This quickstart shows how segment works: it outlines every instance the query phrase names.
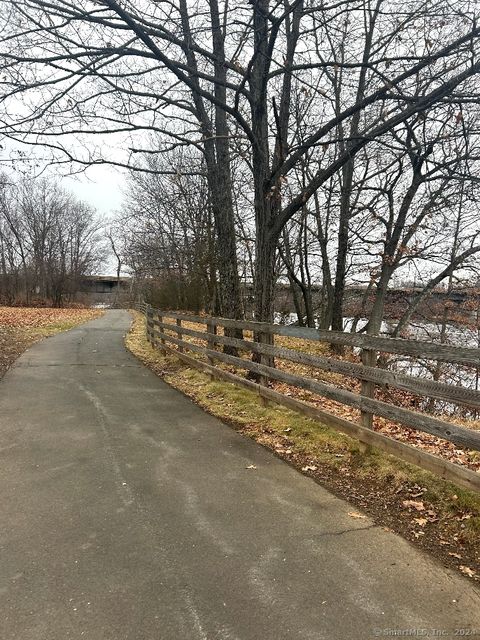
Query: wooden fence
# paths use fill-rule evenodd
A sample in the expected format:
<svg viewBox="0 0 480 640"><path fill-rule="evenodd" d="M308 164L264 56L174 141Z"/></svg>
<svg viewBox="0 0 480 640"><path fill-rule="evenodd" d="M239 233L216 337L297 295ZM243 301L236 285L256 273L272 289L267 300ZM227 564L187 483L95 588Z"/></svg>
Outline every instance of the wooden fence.
<svg viewBox="0 0 480 640"><path fill-rule="evenodd" d="M320 330L309 328L191 315L161 310L142 304L137 308L145 314L147 336L152 345L156 345L165 353L172 353L189 365L197 368L212 376L252 390L262 398L289 407L359 440L364 444L375 446L408 462L415 464L459 485L480 492L480 474L454 463L376 432L372 428L372 417L376 415L444 439L462 447L480 451L480 432L453 424L428 414L397 406L374 397L375 386L399 389L421 396L478 409L480 408L480 392L466 388L386 370L376 366L378 353L393 353L412 357L478 367L480 363L480 350L426 342ZM360 348L364 364L356 363L285 348L272 344L275 336L284 336ZM359 423L344 419L268 387L269 380L279 381L360 410L361 419ZM363 384L359 394L311 378L295 375L274 367L273 358L284 360L360 380ZM258 383L216 366L214 362L221 362L255 373ZM254 340L249 340L218 334L218 327L253 332ZM254 361L216 350L216 345L233 347L239 351L255 354ZM205 325L205 330L201 331L183 326L183 322ZM199 354L207 358L203 360L188 355L185 351ZM184 339L185 336L203 341L201 345ZM260 341L269 338L268 345Z"/></svg>

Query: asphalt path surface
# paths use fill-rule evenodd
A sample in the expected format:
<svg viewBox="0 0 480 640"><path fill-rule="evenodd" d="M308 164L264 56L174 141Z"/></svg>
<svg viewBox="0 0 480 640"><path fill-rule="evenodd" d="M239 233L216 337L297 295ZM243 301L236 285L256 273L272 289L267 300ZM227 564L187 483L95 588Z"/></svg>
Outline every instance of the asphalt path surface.
<svg viewBox="0 0 480 640"><path fill-rule="evenodd" d="M102 318L39 343L24 354L0 383L0 640L336 640L399 636L441 637L480 636L480 596L473 584L427 557L399 537L368 520L348 516L355 509L275 457L272 453L210 416L139 363L124 347L123 339L132 319L126 311L108 311Z"/></svg>

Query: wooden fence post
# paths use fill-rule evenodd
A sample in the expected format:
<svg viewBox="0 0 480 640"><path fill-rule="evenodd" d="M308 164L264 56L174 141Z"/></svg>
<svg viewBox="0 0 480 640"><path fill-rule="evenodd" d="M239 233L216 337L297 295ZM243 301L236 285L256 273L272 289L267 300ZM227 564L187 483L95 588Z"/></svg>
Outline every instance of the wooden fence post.
<svg viewBox="0 0 480 640"><path fill-rule="evenodd" d="M263 332L258 335L261 344L269 345L274 346L274 339L275 337L273 333ZM260 359L259 357L260 364L271 367L275 367L274 357L270 355L266 354L260 354ZM260 375L258 381L259 385L262 387L268 387L269 377L264 375ZM267 398L260 393L260 398L261 404L265 407L271 406Z"/></svg>
<svg viewBox="0 0 480 640"><path fill-rule="evenodd" d="M165 347L165 339L161 337L160 342L160 351L163 356L166 356L167 354ZM158 321L161 323L163 322L163 316L158 313L157 316ZM164 328L160 326L160 329L162 333L164 332Z"/></svg>
<svg viewBox="0 0 480 640"><path fill-rule="evenodd" d="M213 322L209 321L207 323L207 333L212 335L216 335L217 331L217 326ZM215 342L211 337L207 337L207 347L210 351L215 349ZM215 366L215 361L212 357L208 357L208 361L210 365ZM215 378L212 374L209 378L213 381Z"/></svg>
<svg viewBox="0 0 480 640"><path fill-rule="evenodd" d="M181 330L182 322L182 320L178 318L177 317L176 322L177 327L179 327L177 330L177 335L179 340L182 340L183 338L183 334ZM178 351L181 353L185 352L183 346L179 345L178 346Z"/></svg>
<svg viewBox="0 0 480 640"><path fill-rule="evenodd" d="M274 336L265 332L259 333L259 340L260 344L273 345ZM270 366L274 366L273 360L272 356L265 354L260 354L259 360L261 365ZM259 384L263 386L268 386L268 377L260 374L259 380Z"/></svg>
<svg viewBox="0 0 480 640"><path fill-rule="evenodd" d="M145 314L146 330L146 334L148 342L153 346L152 339L151 329L150 324L150 312L151 308L149 304L145 304Z"/></svg>
<svg viewBox="0 0 480 640"><path fill-rule="evenodd" d="M368 349L363 349L361 355L362 364L365 366L376 367L377 363L377 355L376 351ZM361 395L368 398L374 398L375 390L375 382L371 381L362 380L361 385ZM361 411L361 425L369 429L373 429L373 415L371 412Z"/></svg>

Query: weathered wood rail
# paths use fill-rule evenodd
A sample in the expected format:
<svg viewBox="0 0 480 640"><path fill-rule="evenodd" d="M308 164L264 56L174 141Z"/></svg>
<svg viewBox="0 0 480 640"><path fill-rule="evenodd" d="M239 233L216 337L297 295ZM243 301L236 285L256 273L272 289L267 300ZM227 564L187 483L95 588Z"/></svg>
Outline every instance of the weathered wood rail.
<svg viewBox="0 0 480 640"><path fill-rule="evenodd" d="M373 416L376 415L447 440L458 446L480 451L480 432L453 424L428 414L397 406L374 398L374 387L395 388L422 396L478 409L480 405L480 392L470 389L389 371L371 365L376 363L378 353L394 353L412 357L479 367L480 361L480 350L413 340L395 339L306 328L192 315L155 309L145 304L138 308L145 314L147 336L152 345L157 345L165 353L172 353L188 364L206 372L210 375L253 390L263 398L297 410L366 444L375 446L406 461L417 465L453 482L480 492L480 474L374 431L370 428ZM284 336L360 348L370 358L363 358L368 364L360 364L250 340L236 338L219 334L218 327L251 331L254 336ZM362 419L357 423L341 418L314 406L275 391L267 386L268 380L279 381L360 410ZM316 369L335 373L369 383L369 387L362 384L362 393L355 393L315 379L301 376L270 366L272 358L288 361ZM216 361L258 374L258 383L215 366ZM259 362L215 350L217 345L232 347L239 351L257 355ZM183 326L183 322L205 325L205 331ZM206 342L201 345L184 339L185 336ZM185 351L200 354L205 360L187 355Z"/></svg>

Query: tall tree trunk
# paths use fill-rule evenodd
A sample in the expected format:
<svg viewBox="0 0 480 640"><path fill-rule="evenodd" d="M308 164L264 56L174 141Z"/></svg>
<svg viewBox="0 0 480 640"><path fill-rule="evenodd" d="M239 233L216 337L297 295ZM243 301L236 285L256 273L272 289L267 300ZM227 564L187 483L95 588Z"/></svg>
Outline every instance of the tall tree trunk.
<svg viewBox="0 0 480 640"><path fill-rule="evenodd" d="M349 235L350 209L350 198L354 167L353 160L350 160L342 170L343 178L338 238L337 243L337 249L336 268L333 299L332 306L332 330L339 331L343 331L343 306L345 286L346 268L348 251ZM336 349L333 345L333 350L342 350Z"/></svg>
<svg viewBox="0 0 480 640"><path fill-rule="evenodd" d="M330 328L332 320L334 293L334 288L332 284L332 275L330 265L330 259L328 251L328 225L329 217L328 213L325 223L325 227L323 227L321 216L321 207L317 192L314 197L316 217L317 238L319 243L321 254L322 264L321 262L322 278L321 307L319 317L319 328L326 330Z"/></svg>
<svg viewBox="0 0 480 640"><path fill-rule="evenodd" d="M276 238L272 239L268 229L263 226L257 231L256 248L255 281L255 320L261 322L273 322L274 312L275 267L277 243Z"/></svg>
<svg viewBox="0 0 480 640"><path fill-rule="evenodd" d="M305 326L304 316L304 312L297 289L298 286L294 278L293 278L289 272L287 275L289 279L290 287L291 292L295 311L297 318L297 324L302 327Z"/></svg>
<svg viewBox="0 0 480 640"><path fill-rule="evenodd" d="M268 110L267 99L268 74L280 23L272 24L270 18L270 0L257 0L253 3L254 55L249 81L251 94L252 131L254 141L252 158L255 198L256 242L255 293L255 314L258 321L273 322L274 306L275 262L277 244L281 231L273 232L274 222L281 209L281 190L282 184L279 178L271 185L270 178L276 168L282 164L288 151L288 130L290 114L292 75L288 70L293 63L293 59L299 37L299 28L303 10L303 0L296 1L293 13L287 12L285 24L287 43L284 65L286 72L283 77L282 91L278 110L274 100L272 104L277 127L274 153L271 166L270 163Z"/></svg>
<svg viewBox="0 0 480 640"><path fill-rule="evenodd" d="M219 295L222 314L229 318L241 319L243 314L237 258L235 224L235 215L232 196L232 187L228 122L226 111L218 105L215 108L215 182L212 186L212 205L218 244L217 259L220 278ZM213 50L215 57L215 96L220 104L227 104L227 99L226 83L227 81L224 36L219 13L218 0L209 0L212 30ZM232 335L241 338L243 333L234 330Z"/></svg>
<svg viewBox="0 0 480 640"><path fill-rule="evenodd" d="M361 318L366 316L366 306L373 287L374 282L372 278L362 296L359 309L355 313L352 320L352 325L350 331L354 334L357 330L358 323Z"/></svg>
<svg viewBox="0 0 480 640"><path fill-rule="evenodd" d="M222 315L232 318L242 318L242 310L240 286L237 261L234 210L232 198L231 171L229 156L228 125L226 112L218 106L215 110L215 126L213 126L202 97L198 78L192 78L196 88L192 93L196 114L202 130L203 142L207 168L207 175L218 248L217 257L219 277L219 303ZM214 50L216 58L215 67L215 97L222 103L226 103L226 73L224 43L224 37L221 27L217 0L210 0L210 10ZM189 65L193 69L197 70L197 61L191 45L193 37L191 32L187 0L180 0L180 12L185 43L183 49Z"/></svg>
<svg viewBox="0 0 480 640"><path fill-rule="evenodd" d="M389 265L384 267L376 287L375 297L373 306L369 316L367 327L367 333L371 335L379 335L384 315L385 301L389 283L395 268Z"/></svg>
<svg viewBox="0 0 480 640"><path fill-rule="evenodd" d="M254 184L254 195L256 238L255 269L255 321L273 323L274 306L275 264L277 238L272 237L271 229L274 212L279 208L279 185L275 185L269 192L265 192L270 173L269 150L269 134L266 89L266 75L268 67L269 0L259 0L255 3L253 20L254 24L256 57L252 69L250 83L251 92L252 128L255 141L252 157Z"/></svg>
<svg viewBox="0 0 480 640"><path fill-rule="evenodd" d="M218 165L210 168L211 180L211 198L216 238L216 262L219 275L217 304L223 316L230 318L241 319L243 315L237 259L233 204L231 198L231 183L229 178L228 171L219 170Z"/></svg>
<svg viewBox="0 0 480 640"><path fill-rule="evenodd" d="M337 249L336 272L334 291L332 315L332 330L343 331L343 304L345 287L346 267L349 245L349 233L351 214L351 204L353 181L355 169L355 157L351 157L342 168L342 187L340 209L339 231ZM381 2L377 2L376 7L369 13L369 22L366 26L365 41L362 59L363 65L360 71L356 94L356 101L360 102L365 94L367 75L367 68L372 48L373 36ZM360 121L360 111L353 116L348 133L349 140L354 140L358 136ZM341 152L348 150L350 142L345 142L343 125L339 126L339 134L342 139L340 145ZM341 109L340 102L340 95L336 95L337 109ZM341 350L333 345L333 350Z"/></svg>

